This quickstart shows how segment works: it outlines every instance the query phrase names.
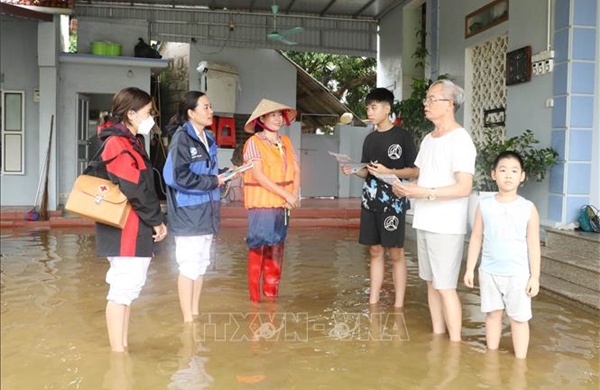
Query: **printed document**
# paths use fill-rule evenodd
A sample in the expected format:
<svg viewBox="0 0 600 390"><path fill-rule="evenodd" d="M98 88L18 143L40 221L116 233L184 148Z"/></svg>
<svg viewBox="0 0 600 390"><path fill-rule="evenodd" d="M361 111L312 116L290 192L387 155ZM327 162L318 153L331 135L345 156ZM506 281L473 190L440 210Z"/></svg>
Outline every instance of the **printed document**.
<svg viewBox="0 0 600 390"><path fill-rule="evenodd" d="M359 163L354 161L348 156L344 154L340 154L329 151L328 153L337 160L340 166L350 166L351 170L350 173L355 173L366 167L368 165L365 163Z"/></svg>

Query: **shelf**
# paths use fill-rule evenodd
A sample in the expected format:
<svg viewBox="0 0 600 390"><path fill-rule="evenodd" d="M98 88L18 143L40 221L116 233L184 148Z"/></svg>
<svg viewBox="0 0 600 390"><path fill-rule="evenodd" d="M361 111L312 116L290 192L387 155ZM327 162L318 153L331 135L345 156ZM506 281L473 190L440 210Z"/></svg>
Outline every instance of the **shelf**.
<svg viewBox="0 0 600 390"><path fill-rule="evenodd" d="M83 54L61 53L58 60L63 63L85 64L104 65L132 67L142 67L154 69L163 69L168 67L170 60L166 59L157 59L122 56L103 56L88 54Z"/></svg>
<svg viewBox="0 0 600 390"><path fill-rule="evenodd" d="M468 38L504 22L508 20L509 16L509 4L508 0L496 0L489 3L469 14L465 18L465 38Z"/></svg>

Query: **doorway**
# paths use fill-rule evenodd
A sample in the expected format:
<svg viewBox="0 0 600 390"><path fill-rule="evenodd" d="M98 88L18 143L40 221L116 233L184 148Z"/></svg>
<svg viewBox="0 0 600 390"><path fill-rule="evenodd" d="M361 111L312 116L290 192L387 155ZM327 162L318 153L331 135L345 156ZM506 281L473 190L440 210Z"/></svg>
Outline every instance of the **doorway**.
<svg viewBox="0 0 600 390"><path fill-rule="evenodd" d="M97 133L97 129L105 117L110 111L114 94L77 93L77 116L76 120L77 128L77 177L83 172L91 160L93 160L102 145ZM137 135L144 147L152 163L154 175L156 193L160 200L166 200L166 195L165 184L161 174L162 168L166 159L166 148L158 132L154 132L149 136Z"/></svg>
<svg viewBox="0 0 600 390"><path fill-rule="evenodd" d="M98 151L101 145L97 135L97 127L100 123L102 116L106 115L110 110L113 94L108 94L77 93L77 98L77 162L77 175L80 175L85 169L90 161Z"/></svg>

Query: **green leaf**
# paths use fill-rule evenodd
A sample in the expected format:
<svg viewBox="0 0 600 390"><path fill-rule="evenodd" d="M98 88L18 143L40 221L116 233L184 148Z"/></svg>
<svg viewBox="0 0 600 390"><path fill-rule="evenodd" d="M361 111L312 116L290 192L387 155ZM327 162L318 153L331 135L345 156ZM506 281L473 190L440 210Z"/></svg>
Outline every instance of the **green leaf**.
<svg viewBox="0 0 600 390"><path fill-rule="evenodd" d="M496 183L491 178L491 173L494 161L501 152L510 150L519 153L524 161L524 170L526 174L526 181L542 182L549 168L557 163L558 154L553 148L545 148L539 149L535 146L540 143L535 137L532 129L527 129L521 134L505 140L501 128L491 128L485 130L483 141L474 141L477 150L476 165L476 172L474 178L474 188L480 191L497 191Z"/></svg>

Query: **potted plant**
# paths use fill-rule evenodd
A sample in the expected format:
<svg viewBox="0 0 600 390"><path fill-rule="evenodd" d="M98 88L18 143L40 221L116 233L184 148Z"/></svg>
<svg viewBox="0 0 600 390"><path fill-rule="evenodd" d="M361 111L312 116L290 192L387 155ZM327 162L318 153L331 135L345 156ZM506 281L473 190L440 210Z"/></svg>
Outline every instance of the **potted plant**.
<svg viewBox="0 0 600 390"><path fill-rule="evenodd" d="M535 137L532 130L527 129L519 135L506 139L503 135L501 128L493 128L485 130L485 135L483 141L478 142L474 141L477 150L476 165L476 169L474 179L474 189L478 191L497 191L497 187L495 182L491 177L491 172L493 163L498 154L504 151L511 150L520 154L523 159L526 176L525 183L533 181L540 182L544 179L547 172L550 167L556 165L558 154L553 148L545 148L539 149L534 146L540 143Z"/></svg>
<svg viewBox="0 0 600 390"><path fill-rule="evenodd" d="M547 170L557 162L558 153L552 148L536 149L535 145L539 143L531 130L527 129L520 135L505 139L502 128L497 127L486 129L483 141L474 141L477 152L474 180L474 192L469 198L468 215L470 227L472 228L477 205L481 197L497 192L497 185L491 177L492 167L495 159L501 152L509 150L519 153L523 159L526 176L525 183L533 181L540 182L545 178Z"/></svg>

